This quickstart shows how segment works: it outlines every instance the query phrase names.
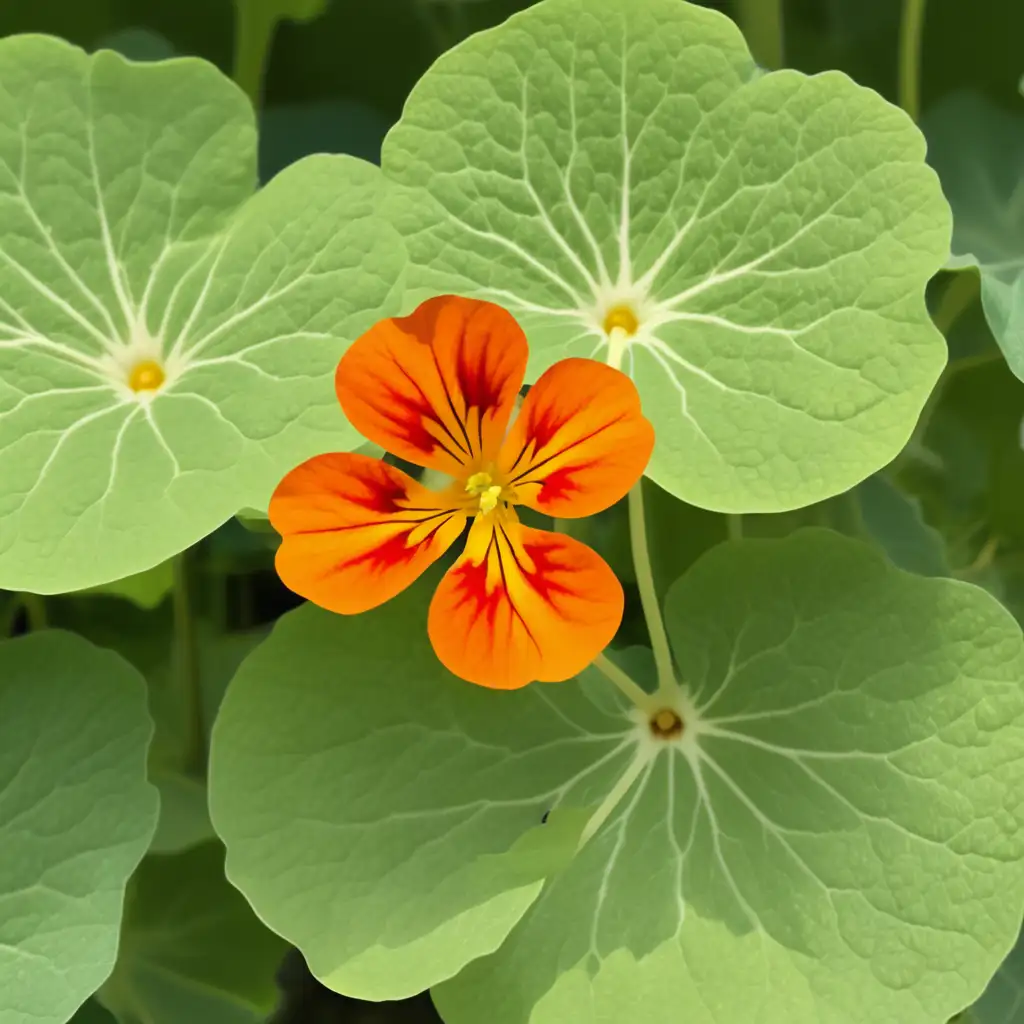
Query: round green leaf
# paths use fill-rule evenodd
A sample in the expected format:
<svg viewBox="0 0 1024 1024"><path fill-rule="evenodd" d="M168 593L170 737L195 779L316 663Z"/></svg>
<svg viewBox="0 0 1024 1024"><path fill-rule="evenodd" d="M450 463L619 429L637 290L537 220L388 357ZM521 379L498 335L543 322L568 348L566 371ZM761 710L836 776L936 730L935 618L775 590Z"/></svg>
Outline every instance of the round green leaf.
<svg viewBox="0 0 1024 1024"><path fill-rule="evenodd" d="M313 157L289 168L257 194L253 113L243 93L212 66L190 58L136 65L107 50L90 57L55 38L23 36L0 40L0 209L4 224L0 266L0 587L45 592L75 590L140 573L201 538L244 506L265 507L269 492L287 469L317 451L347 446L357 438L338 413L331 375L344 346L387 306L405 260L396 233L375 213L384 183L378 169L349 157ZM136 368L149 362L160 365L165 381L156 389L132 390Z"/></svg>
<svg viewBox="0 0 1024 1024"><path fill-rule="evenodd" d="M277 999L275 974L288 946L259 922L243 898L225 879L221 844L209 842L176 856L146 857L131 883L117 967L100 996L122 1024L263 1024Z"/></svg>
<svg viewBox="0 0 1024 1024"><path fill-rule="evenodd" d="M632 373L658 434L649 473L658 484L692 504L723 511L776 511L805 505L847 489L892 459L905 443L945 360L945 344L926 316L924 286L948 255L950 215L933 172L924 164L924 138L904 113L838 72L809 77L790 71L758 75L738 29L722 15L675 0L546 0L441 56L411 93L401 120L385 139L381 166L402 188L391 213L409 245L413 293L453 291L495 300L519 317L531 341L532 376L566 355L602 356ZM635 334L605 333L611 311L628 308L638 324Z"/></svg>
<svg viewBox="0 0 1024 1024"><path fill-rule="evenodd" d="M572 857L585 819L568 809L541 822L562 793L578 809L623 769L627 724L580 696L575 688L537 686L519 692L494 692L459 681L442 669L428 645L425 623L432 581L428 578L386 605L358 618L340 617L308 605L284 617L266 642L248 658L231 684L213 733L210 784L212 819L228 850L227 871L263 920L302 950L313 973L332 989L374 1000L405 997L455 974L467 961L496 949L539 892L543 877Z"/></svg>
<svg viewBox="0 0 1024 1024"><path fill-rule="evenodd" d="M0 643L0 979L0 1019L5 1024L63 1024L107 977L115 963L125 884L146 850L157 820L157 792L146 782L146 754L152 730L142 677L116 654L95 647L71 633L50 631Z"/></svg>
<svg viewBox="0 0 1024 1024"><path fill-rule="evenodd" d="M549 884L498 952L475 962L433 994L447 1024L590 1024L634 1019L656 1024L758 1022L762 1024L937 1024L976 999L1016 937L1024 894L1024 688L1024 647L1019 627L993 597L960 582L904 574L865 545L826 531L809 529L782 540L722 544L703 557L667 596L664 616L685 692L676 705L685 724L681 739L660 743L638 725L635 759L600 830Z"/></svg>
<svg viewBox="0 0 1024 1024"><path fill-rule="evenodd" d="M957 92L943 101L926 119L930 161L937 169L954 214L950 267L977 266L981 272L982 303L989 326L1014 373L1024 380L1024 142L1024 118L999 109L977 94Z"/></svg>

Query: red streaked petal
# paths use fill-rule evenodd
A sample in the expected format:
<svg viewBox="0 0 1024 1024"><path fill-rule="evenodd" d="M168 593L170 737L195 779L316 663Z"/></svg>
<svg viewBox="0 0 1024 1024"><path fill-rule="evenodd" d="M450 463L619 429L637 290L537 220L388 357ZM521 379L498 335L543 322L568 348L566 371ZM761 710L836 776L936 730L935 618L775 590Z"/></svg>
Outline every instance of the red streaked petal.
<svg viewBox="0 0 1024 1024"><path fill-rule="evenodd" d="M595 514L621 499L641 477L653 450L654 428L642 414L638 392L628 376L607 364L584 358L564 359L548 369L531 388L501 450L498 467L521 503L557 518L575 518Z"/></svg>
<svg viewBox="0 0 1024 1024"><path fill-rule="evenodd" d="M288 473L270 498L269 519L283 539L275 558L278 576L292 591L326 609L343 614L358 613L380 605L408 586L462 534L466 516L447 496L426 489L402 471L379 460L350 452L315 456Z"/></svg>
<svg viewBox="0 0 1024 1024"><path fill-rule="evenodd" d="M611 641L621 621L624 600L621 585L609 566L591 549L567 536L525 527L510 518L484 517L473 523L466 551L443 578L430 606L427 630L440 661L454 674L473 683L499 689L516 689L536 680L550 682L571 678L589 664Z"/></svg>
<svg viewBox="0 0 1024 1024"><path fill-rule="evenodd" d="M340 360L336 375L336 391L347 418L364 436L406 460L457 476L484 458L494 458L504 436L517 393L522 385L528 357L527 341L521 329L509 312L491 303L454 296L442 296L425 301L410 316L383 320L355 341Z"/></svg>

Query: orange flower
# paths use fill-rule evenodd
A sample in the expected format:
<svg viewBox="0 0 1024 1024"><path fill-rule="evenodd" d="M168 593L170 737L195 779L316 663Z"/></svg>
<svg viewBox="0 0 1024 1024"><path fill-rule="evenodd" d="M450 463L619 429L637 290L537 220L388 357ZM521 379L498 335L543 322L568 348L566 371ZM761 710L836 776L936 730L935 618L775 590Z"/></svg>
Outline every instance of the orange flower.
<svg viewBox="0 0 1024 1024"><path fill-rule="evenodd" d="M270 521L283 538L275 565L287 587L324 608L347 615L368 610L397 595L447 550L472 518L465 551L443 578L429 607L428 632L438 658L451 672L475 684L504 689L571 678L593 660L611 640L621 620L624 594L614 573L594 551L568 536L522 526L513 506L523 505L554 517L590 516L620 499L641 476L652 451L654 435L630 378L606 364L582 358L565 359L548 369L531 388L510 430L508 424L527 368L528 342L510 313L492 303L445 295L421 304L410 316L383 320L354 342L339 362L336 391L347 418L363 435L401 458L454 478L444 490L434 492L385 462L357 453L316 455L289 473L277 487L270 504Z"/></svg>

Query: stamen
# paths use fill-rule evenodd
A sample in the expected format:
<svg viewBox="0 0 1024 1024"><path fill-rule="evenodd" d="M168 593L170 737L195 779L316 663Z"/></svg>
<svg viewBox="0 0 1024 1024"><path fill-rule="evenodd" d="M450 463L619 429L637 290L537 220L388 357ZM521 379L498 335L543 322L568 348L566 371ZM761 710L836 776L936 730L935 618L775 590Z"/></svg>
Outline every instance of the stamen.
<svg viewBox="0 0 1024 1024"><path fill-rule="evenodd" d="M502 491L501 487L497 485L492 485L485 490L480 496L479 506L482 513L488 513L493 511L498 505Z"/></svg>

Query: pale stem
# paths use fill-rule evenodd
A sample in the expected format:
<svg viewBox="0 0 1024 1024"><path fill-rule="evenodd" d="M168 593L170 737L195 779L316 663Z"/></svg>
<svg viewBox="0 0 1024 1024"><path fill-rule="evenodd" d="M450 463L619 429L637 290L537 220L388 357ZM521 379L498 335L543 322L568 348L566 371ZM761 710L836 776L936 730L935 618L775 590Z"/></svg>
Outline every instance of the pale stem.
<svg viewBox="0 0 1024 1024"><path fill-rule="evenodd" d="M641 603L649 634L657 671L658 686L657 695L664 696L677 694L679 689L673 669L672 658L653 577L646 535L646 523L642 490L643 478L629 491L628 502L629 525L632 554Z"/></svg>
<svg viewBox="0 0 1024 1024"><path fill-rule="evenodd" d="M784 61L783 0L738 0L738 21L755 60L760 66L773 70L782 67Z"/></svg>
<svg viewBox="0 0 1024 1024"><path fill-rule="evenodd" d="M733 541L741 540L743 536L742 514L729 514L727 517L727 526L728 538Z"/></svg>
<svg viewBox="0 0 1024 1024"><path fill-rule="evenodd" d="M258 107L261 99L266 62L279 20L279 16L272 3L268 4L265 0L235 0L235 43L233 79L248 95L254 107Z"/></svg>
<svg viewBox="0 0 1024 1024"><path fill-rule="evenodd" d="M657 704L652 695L643 690L629 675L604 654L599 654L594 660L592 664L630 700L635 707L646 713L652 712Z"/></svg>
<svg viewBox="0 0 1024 1024"><path fill-rule="evenodd" d="M640 747L633 760L588 821L580 837L579 845L580 849L596 834L631 788L651 760L650 752Z"/></svg>
<svg viewBox="0 0 1024 1024"><path fill-rule="evenodd" d="M899 45L899 103L904 110L916 123L920 114L921 55L926 4L926 0L903 0Z"/></svg>
<svg viewBox="0 0 1024 1024"><path fill-rule="evenodd" d="M183 552L172 560L173 572L174 676L178 686L182 704L185 733L184 765L186 772L201 777L206 773L206 746L199 667L198 644L191 604L190 583L188 571L188 552Z"/></svg>
<svg viewBox="0 0 1024 1024"><path fill-rule="evenodd" d="M21 603L26 613L26 625L29 632L35 632L48 628L48 618L45 599L42 595L26 592L20 594Z"/></svg>

